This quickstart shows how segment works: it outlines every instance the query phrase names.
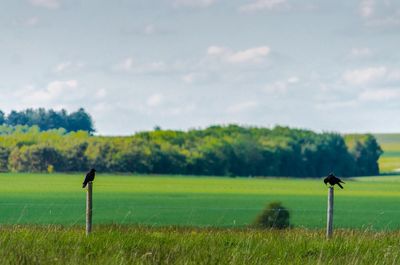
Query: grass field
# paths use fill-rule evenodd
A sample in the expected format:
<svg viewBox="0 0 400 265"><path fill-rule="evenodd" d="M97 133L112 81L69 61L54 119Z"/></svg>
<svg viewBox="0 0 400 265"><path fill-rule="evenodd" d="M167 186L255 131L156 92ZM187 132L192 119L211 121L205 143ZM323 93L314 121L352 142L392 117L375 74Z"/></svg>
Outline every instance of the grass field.
<svg viewBox="0 0 400 265"><path fill-rule="evenodd" d="M267 203L280 200L290 210L292 223L295 227L324 228L326 221L326 198L327 190L321 180L272 178L264 179L223 178L199 177L133 176L101 175L96 176L94 188L94 224L140 224L154 226L173 225L207 227L244 227L251 223L256 216ZM82 175L50 174L0 174L0 224L48 224L83 225L85 216L85 190L81 188ZM399 229L400 225L400 177L392 176L360 178L346 181L345 190L336 189L334 227L348 228Z"/></svg>
<svg viewBox="0 0 400 265"><path fill-rule="evenodd" d="M106 226L98 227L91 236L86 237L79 228L72 227L66 228L55 226L50 227L18 226L0 228L0 256L1 264L153 264L288 264L399 264L400 236L399 232L337 231L334 238L329 241L325 240L323 231L299 229L280 231L273 231L226 229L195 229L173 228L155 228Z"/></svg>
<svg viewBox="0 0 400 265"><path fill-rule="evenodd" d="M382 173L391 172L400 172L400 134L375 134L374 136L376 137L378 142L382 148L384 152L380 158L379 163L380 169Z"/></svg>

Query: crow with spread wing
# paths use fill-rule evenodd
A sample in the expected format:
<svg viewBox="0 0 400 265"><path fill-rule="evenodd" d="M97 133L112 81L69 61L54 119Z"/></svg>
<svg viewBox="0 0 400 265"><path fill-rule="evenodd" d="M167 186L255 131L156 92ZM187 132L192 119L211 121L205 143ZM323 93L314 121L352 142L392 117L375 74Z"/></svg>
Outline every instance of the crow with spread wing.
<svg viewBox="0 0 400 265"><path fill-rule="evenodd" d="M346 184L341 180L341 179L337 177L332 173L330 173L324 180L325 186L328 182L331 186L334 186L336 183L342 190L343 188L343 187L340 183Z"/></svg>
<svg viewBox="0 0 400 265"><path fill-rule="evenodd" d="M83 183L82 188L85 188L88 182L92 182L94 180L95 176L95 173L96 171L93 167L86 175L86 176Z"/></svg>

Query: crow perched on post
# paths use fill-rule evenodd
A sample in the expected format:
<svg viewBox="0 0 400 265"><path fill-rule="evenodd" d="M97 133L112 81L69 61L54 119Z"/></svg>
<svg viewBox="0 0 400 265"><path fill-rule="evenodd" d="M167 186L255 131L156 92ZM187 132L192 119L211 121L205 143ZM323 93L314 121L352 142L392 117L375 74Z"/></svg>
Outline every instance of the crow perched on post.
<svg viewBox="0 0 400 265"><path fill-rule="evenodd" d="M343 188L343 186L339 183L344 183L341 179L337 177L332 173L330 173L324 180L325 186L328 182L331 186L334 186L336 183L342 190Z"/></svg>
<svg viewBox="0 0 400 265"><path fill-rule="evenodd" d="M96 171L93 167L86 175L86 176L83 183L82 188L85 188L88 182L90 182L94 180L95 176L95 173Z"/></svg>

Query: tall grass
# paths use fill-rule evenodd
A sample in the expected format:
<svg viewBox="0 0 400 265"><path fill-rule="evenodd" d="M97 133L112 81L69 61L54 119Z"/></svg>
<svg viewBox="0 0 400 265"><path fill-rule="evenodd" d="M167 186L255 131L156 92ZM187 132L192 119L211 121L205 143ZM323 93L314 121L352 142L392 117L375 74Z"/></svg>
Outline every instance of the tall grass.
<svg viewBox="0 0 400 265"><path fill-rule="evenodd" d="M249 229L198 229L170 227L166 228L156 228L132 226L98 226L89 237L85 237L83 227L41 226L3 226L0 230L0 264L208 264L365 264L398 264L400 251L400 232L377 232L354 230L344 230L336 231L332 240L325 240L324 231L318 230L297 229L280 231Z"/></svg>

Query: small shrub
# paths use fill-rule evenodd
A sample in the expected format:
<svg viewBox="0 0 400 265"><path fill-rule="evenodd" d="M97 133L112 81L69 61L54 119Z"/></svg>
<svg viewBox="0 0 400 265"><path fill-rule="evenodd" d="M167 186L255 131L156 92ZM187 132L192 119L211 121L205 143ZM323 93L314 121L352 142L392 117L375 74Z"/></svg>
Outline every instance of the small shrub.
<svg viewBox="0 0 400 265"><path fill-rule="evenodd" d="M284 229L289 227L290 225L290 221L289 223L290 216L289 212L286 208L282 206L281 202L272 202L258 215L254 222L254 225L261 228L265 228Z"/></svg>

